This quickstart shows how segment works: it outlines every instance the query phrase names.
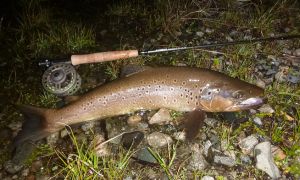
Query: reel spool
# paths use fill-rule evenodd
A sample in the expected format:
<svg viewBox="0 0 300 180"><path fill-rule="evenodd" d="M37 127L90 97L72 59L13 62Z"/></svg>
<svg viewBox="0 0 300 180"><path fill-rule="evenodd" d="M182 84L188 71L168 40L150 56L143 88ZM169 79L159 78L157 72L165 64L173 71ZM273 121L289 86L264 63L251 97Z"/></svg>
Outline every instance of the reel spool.
<svg viewBox="0 0 300 180"><path fill-rule="evenodd" d="M81 85L81 79L79 75L71 64L61 63L56 63L47 69L44 73L42 79L42 83L44 88L49 92L58 96L65 96L72 95L78 91Z"/></svg>

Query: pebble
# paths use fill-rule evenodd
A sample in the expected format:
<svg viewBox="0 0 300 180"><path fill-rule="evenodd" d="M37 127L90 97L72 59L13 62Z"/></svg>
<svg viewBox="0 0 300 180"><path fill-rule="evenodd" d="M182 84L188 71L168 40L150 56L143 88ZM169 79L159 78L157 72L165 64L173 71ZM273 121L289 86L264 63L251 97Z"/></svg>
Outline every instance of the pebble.
<svg viewBox="0 0 300 180"><path fill-rule="evenodd" d="M269 105L267 104L262 105L259 109L258 108L259 112L264 113L273 114L275 112L273 108Z"/></svg>
<svg viewBox="0 0 300 180"><path fill-rule="evenodd" d="M261 118L257 117L255 117L254 116L253 121L256 125L261 126L263 125L263 121L262 123Z"/></svg>
<svg viewBox="0 0 300 180"><path fill-rule="evenodd" d="M168 144L172 144L173 142L172 138L168 135L158 132L154 132L149 135L148 134L147 140L148 144L152 147L157 148L161 148L167 146Z"/></svg>
<svg viewBox="0 0 300 180"><path fill-rule="evenodd" d="M273 157L274 157L278 160L284 160L286 158L286 154L284 152L280 147L276 146L271 145L273 146L271 146L271 150Z"/></svg>
<svg viewBox="0 0 300 180"><path fill-rule="evenodd" d="M270 142L266 141L267 142L262 142L256 145L254 149L254 152L256 160L256 168L257 168L265 172L273 179L277 179L281 177L280 174L280 172L278 168L274 162L271 152L271 146Z"/></svg>
<svg viewBox="0 0 300 180"><path fill-rule="evenodd" d="M240 157L241 163L244 164L250 165L252 162L251 158L247 155L242 154Z"/></svg>
<svg viewBox="0 0 300 180"><path fill-rule="evenodd" d="M134 154L134 157L139 161L146 163L154 164L158 163L156 159L148 149L149 148L143 148L141 149Z"/></svg>
<svg viewBox="0 0 300 180"><path fill-rule="evenodd" d="M63 129L62 131L61 129L60 136L62 138L63 138L69 135L70 133L67 129Z"/></svg>
<svg viewBox="0 0 300 180"><path fill-rule="evenodd" d="M201 152L201 149L199 148L199 144L192 144L190 148L192 152L192 154L189 160L189 164L187 166L188 169L194 171L200 171L206 169L209 164L208 163L203 156Z"/></svg>
<svg viewBox="0 0 300 180"><path fill-rule="evenodd" d="M285 74L284 73L280 71L281 72L277 72L275 75L275 79L279 82L285 82L287 78Z"/></svg>
<svg viewBox="0 0 300 180"><path fill-rule="evenodd" d="M166 124L171 121L172 121L172 116L171 118L170 111L167 109L161 108L160 110L151 117L148 123L151 124L158 124L163 125L161 124Z"/></svg>
<svg viewBox="0 0 300 180"><path fill-rule="evenodd" d="M238 144L244 154L250 154L253 150L253 149L258 143L259 142L255 135L251 135L241 140Z"/></svg>
<svg viewBox="0 0 300 180"><path fill-rule="evenodd" d="M13 174L12 179L18 179L19 178L18 175L14 175Z"/></svg>
<svg viewBox="0 0 300 180"><path fill-rule="evenodd" d="M173 135L174 139L178 140L179 141L185 141L186 139L186 133L182 131L183 132L175 132Z"/></svg>
<svg viewBox="0 0 300 180"><path fill-rule="evenodd" d="M262 80L261 79L257 79L256 84L257 86L263 88L263 90L266 86L266 83Z"/></svg>
<svg viewBox="0 0 300 180"><path fill-rule="evenodd" d="M59 132L55 132L55 133L50 134L52 135L47 136L46 140L49 145L55 145L59 139L60 135Z"/></svg>
<svg viewBox="0 0 300 180"><path fill-rule="evenodd" d="M205 124L213 128L216 127L216 126L218 122L216 119L212 118L205 118L204 121Z"/></svg>
<svg viewBox="0 0 300 180"><path fill-rule="evenodd" d="M105 157L110 155L111 153L110 149L108 147L108 143L102 144L105 140L104 136L101 134L97 134L92 141L93 145L95 151L97 156L100 157Z"/></svg>
<svg viewBox="0 0 300 180"><path fill-rule="evenodd" d="M300 48L299 48L295 50L293 54L293 55L298 56L300 56Z"/></svg>
<svg viewBox="0 0 300 180"><path fill-rule="evenodd" d="M207 140L206 142L205 140L203 152L206 157L208 157L209 153L209 149L211 148L212 144L210 140Z"/></svg>
<svg viewBox="0 0 300 180"><path fill-rule="evenodd" d="M204 33L200 31L196 32L196 35L200 37L203 37L204 35Z"/></svg>
<svg viewBox="0 0 300 180"><path fill-rule="evenodd" d="M142 119L142 117L140 115L136 114L134 115L129 117L127 120L128 125L132 126L136 126Z"/></svg>
<svg viewBox="0 0 300 180"><path fill-rule="evenodd" d="M21 174L23 176L28 176L29 174L29 169L27 168L28 169L24 169Z"/></svg>
<svg viewBox="0 0 300 180"><path fill-rule="evenodd" d="M17 173L19 171L23 168L23 165L18 165L14 164L11 160L8 161L4 163L4 168L8 173L13 174Z"/></svg>
<svg viewBox="0 0 300 180"><path fill-rule="evenodd" d="M87 122L82 125L81 128L86 134L90 132L89 131L93 129L95 126L95 121L89 121L91 122Z"/></svg>
<svg viewBox="0 0 300 180"><path fill-rule="evenodd" d="M211 176L206 176L208 175L204 176L200 179L203 180L213 180L215 179Z"/></svg>
<svg viewBox="0 0 300 180"><path fill-rule="evenodd" d="M235 166L236 164L235 160L233 158L226 156L219 155L215 155L213 159L213 162L217 164L226 166L231 167Z"/></svg>

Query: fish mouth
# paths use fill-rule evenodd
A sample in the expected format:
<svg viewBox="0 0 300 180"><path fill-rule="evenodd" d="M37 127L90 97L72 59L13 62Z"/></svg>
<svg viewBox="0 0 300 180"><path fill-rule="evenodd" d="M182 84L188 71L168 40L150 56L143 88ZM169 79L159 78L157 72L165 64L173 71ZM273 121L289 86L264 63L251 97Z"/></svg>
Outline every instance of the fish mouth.
<svg viewBox="0 0 300 180"><path fill-rule="evenodd" d="M250 98L249 98L245 100L244 100L236 105L237 106L241 108L242 109L247 109L259 106L265 103L266 101L266 99L265 98L257 97L252 98L254 97Z"/></svg>

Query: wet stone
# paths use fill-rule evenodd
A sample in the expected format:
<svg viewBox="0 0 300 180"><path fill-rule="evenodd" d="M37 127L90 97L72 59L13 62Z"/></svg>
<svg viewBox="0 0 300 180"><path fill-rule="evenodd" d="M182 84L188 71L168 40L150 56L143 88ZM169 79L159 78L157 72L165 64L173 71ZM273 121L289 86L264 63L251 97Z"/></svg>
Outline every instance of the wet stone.
<svg viewBox="0 0 300 180"><path fill-rule="evenodd" d="M162 108L150 118L149 123L150 124L166 124L170 122L171 120L172 122L172 116L171 118L170 111L167 109Z"/></svg>
<svg viewBox="0 0 300 180"><path fill-rule="evenodd" d="M235 166L236 164L235 160L232 158L227 156L215 155L213 161L213 162L217 164L226 166L231 167Z"/></svg>
<svg viewBox="0 0 300 180"><path fill-rule="evenodd" d="M124 148L128 149L132 148L136 148L142 141L144 138L144 133L140 131L136 131L132 132L123 134L121 141L122 144Z"/></svg>
<svg viewBox="0 0 300 180"><path fill-rule="evenodd" d="M258 139L253 135L251 135L243 139L239 142L239 146L244 154L250 154L255 146L256 145L258 144Z"/></svg>
<svg viewBox="0 0 300 180"><path fill-rule="evenodd" d="M168 135L158 132L154 132L149 135L148 134L147 140L148 144L152 147L156 148L160 148L165 147L173 143L173 142L172 138Z"/></svg>
<svg viewBox="0 0 300 180"><path fill-rule="evenodd" d="M254 152L256 160L256 168L257 168L265 172L273 179L277 179L281 177L280 174L280 172L278 168L274 162L271 152L271 146L270 142L264 142L257 144L255 147Z"/></svg>

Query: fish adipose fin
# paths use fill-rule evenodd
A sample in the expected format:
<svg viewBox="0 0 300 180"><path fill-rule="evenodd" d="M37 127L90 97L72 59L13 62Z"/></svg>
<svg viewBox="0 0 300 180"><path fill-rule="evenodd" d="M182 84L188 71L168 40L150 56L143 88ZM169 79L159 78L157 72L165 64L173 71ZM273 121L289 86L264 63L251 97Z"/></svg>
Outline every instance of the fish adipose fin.
<svg viewBox="0 0 300 180"><path fill-rule="evenodd" d="M190 112L189 112L185 114L184 119L184 129L186 134L186 138L187 140L191 140L195 138L197 135L200 129L203 125L204 120L206 115L204 111L200 110L195 110Z"/></svg>
<svg viewBox="0 0 300 180"><path fill-rule="evenodd" d="M15 138L13 142L13 146L16 147L25 141L31 141L33 142L41 139L51 134L51 132L47 131L48 124L45 118L45 115L46 109L32 106L22 105L18 105L15 107L20 110L24 117L24 122L21 129Z"/></svg>

